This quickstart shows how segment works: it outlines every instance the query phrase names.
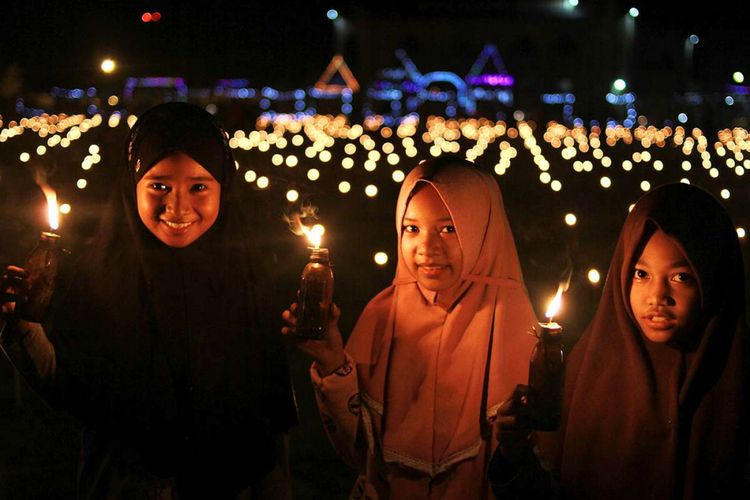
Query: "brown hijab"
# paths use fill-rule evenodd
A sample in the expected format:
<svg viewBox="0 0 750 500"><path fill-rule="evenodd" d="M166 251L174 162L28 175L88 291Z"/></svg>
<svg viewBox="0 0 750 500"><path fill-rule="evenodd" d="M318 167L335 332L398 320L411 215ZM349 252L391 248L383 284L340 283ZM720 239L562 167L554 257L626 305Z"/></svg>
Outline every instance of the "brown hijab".
<svg viewBox="0 0 750 500"><path fill-rule="evenodd" d="M399 246L399 258L394 283L375 297L362 314L346 347L357 363L363 405L371 410L365 421L370 442L378 435L384 460L435 476L461 461L475 457L480 451L487 420L518 383L526 383L529 355L535 339L527 333L536 320L526 292L512 235L504 210L500 190L494 179L468 161L444 158L423 163L411 171L404 182L397 202L396 223ZM436 189L451 214L463 253L463 265L458 293L450 304L442 304L436 294L422 289L406 268L400 249L403 217L410 197L420 183L428 183Z"/></svg>
<svg viewBox="0 0 750 500"><path fill-rule="evenodd" d="M722 498L741 485L748 448L748 385L747 330L744 320L744 290L742 258L735 229L724 209L714 198L698 188L680 183L665 185L643 196L628 216L619 238L596 315L570 356L566 382L565 415L562 425L561 486L564 496L574 498ZM700 283L704 320L691 345L681 347L653 344L640 333L630 307L629 290L634 263L650 235L659 228L681 246Z"/></svg>

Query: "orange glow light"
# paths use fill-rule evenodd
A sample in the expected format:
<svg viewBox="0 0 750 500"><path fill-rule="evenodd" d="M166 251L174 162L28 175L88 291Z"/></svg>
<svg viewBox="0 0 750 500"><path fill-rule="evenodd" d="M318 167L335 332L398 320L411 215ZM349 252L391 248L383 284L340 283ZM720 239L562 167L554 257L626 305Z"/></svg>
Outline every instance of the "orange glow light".
<svg viewBox="0 0 750 500"><path fill-rule="evenodd" d="M558 289L555 296L550 303L545 314L545 315L550 323L553 317L558 313L561 307L561 301L562 295L566 287L564 283L561 283L558 287Z"/></svg>
<svg viewBox="0 0 750 500"><path fill-rule="evenodd" d="M41 187L47 200L49 226L53 231L58 229L59 225L59 213L56 192L46 184L42 184Z"/></svg>

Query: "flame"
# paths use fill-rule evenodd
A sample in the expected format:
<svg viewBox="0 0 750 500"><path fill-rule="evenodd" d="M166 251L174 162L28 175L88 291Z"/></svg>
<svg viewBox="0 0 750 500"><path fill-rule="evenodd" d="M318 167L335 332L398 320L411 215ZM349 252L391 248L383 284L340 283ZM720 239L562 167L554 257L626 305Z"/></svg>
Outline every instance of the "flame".
<svg viewBox="0 0 750 500"><path fill-rule="evenodd" d="M549 303L545 316L550 323L553 317L559 312L562 304L562 294L568 290L571 280L573 272L573 266L569 259L567 266L560 279L557 291L554 298Z"/></svg>
<svg viewBox="0 0 750 500"><path fill-rule="evenodd" d="M320 224L316 224L311 228L307 228L309 227L303 225L302 228L303 233L306 235L309 241L314 248L320 248L322 241L322 236L325 232L324 226Z"/></svg>
<svg viewBox="0 0 750 500"><path fill-rule="evenodd" d="M311 245L315 248L320 248L322 240L322 236L325 232L325 227L319 223L312 226L305 225L301 220L317 219L317 207L307 204L303 204L300 212L294 212L288 215L284 215L284 218L292 232L297 235L306 235Z"/></svg>
<svg viewBox="0 0 750 500"><path fill-rule="evenodd" d="M49 226L53 231L58 229L59 225L59 212L56 193L53 189L46 184L40 184L41 189L42 189L47 201L48 213Z"/></svg>
<svg viewBox="0 0 750 500"><path fill-rule="evenodd" d="M546 311L545 315L551 323L552 318L558 313L561 307L562 302L561 298L563 293L567 287L565 283L560 283L557 290L555 296L550 303Z"/></svg>

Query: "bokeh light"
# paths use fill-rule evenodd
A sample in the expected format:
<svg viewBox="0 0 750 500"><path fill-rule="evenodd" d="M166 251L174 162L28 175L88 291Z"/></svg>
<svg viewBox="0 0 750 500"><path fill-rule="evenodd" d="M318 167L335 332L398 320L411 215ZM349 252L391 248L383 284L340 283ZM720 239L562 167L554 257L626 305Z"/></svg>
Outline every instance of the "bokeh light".
<svg viewBox="0 0 750 500"><path fill-rule="evenodd" d="M601 277L600 273L597 269L593 268L588 271L587 276L589 282L593 284L597 284L601 281Z"/></svg>
<svg viewBox="0 0 750 500"><path fill-rule="evenodd" d="M388 256L385 252L381 251L380 251L374 254L374 262L379 266L383 266L387 264L388 260Z"/></svg>
<svg viewBox="0 0 750 500"><path fill-rule="evenodd" d="M296 189L291 189L286 192L286 199L290 202L296 202L299 198L299 193Z"/></svg>
<svg viewBox="0 0 750 500"><path fill-rule="evenodd" d="M106 58L101 62L100 67L103 72L107 74L113 73L116 68L116 64L114 60L110 58Z"/></svg>

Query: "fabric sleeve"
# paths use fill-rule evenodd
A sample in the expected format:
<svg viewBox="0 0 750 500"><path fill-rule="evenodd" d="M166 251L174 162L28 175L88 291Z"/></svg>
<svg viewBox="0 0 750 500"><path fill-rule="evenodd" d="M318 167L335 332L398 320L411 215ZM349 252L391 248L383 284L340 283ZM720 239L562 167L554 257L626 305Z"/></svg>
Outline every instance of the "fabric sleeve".
<svg viewBox="0 0 750 500"><path fill-rule="evenodd" d="M12 364L36 392L43 396L47 395L51 390L55 377L56 365L55 348L48 339L40 323L22 322L8 322L3 329L3 333L0 339L0 344L6 356Z"/></svg>
<svg viewBox="0 0 750 500"><path fill-rule="evenodd" d="M346 363L334 372L324 377L320 376L315 362L309 369L318 407L324 429L331 443L339 455L350 465L357 468L361 467L366 449L358 438L361 408L356 366L350 355L346 352Z"/></svg>

